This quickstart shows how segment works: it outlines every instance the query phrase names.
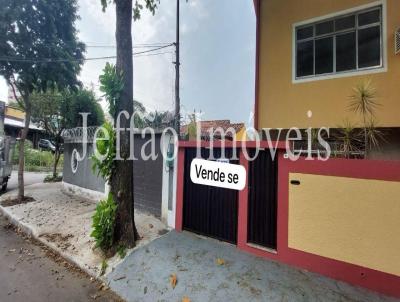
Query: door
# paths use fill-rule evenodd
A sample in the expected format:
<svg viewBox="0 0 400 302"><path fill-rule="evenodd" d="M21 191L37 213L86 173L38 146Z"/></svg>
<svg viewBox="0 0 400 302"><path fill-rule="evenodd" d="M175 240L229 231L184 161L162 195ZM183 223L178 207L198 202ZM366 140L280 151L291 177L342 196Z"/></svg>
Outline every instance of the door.
<svg viewBox="0 0 400 302"><path fill-rule="evenodd" d="M249 185L248 196L248 242L254 244L272 249L276 249L277 243L277 169L277 159L273 161L269 150L260 150L258 157L253 161L249 162L248 180ZM249 152L252 158L255 155L254 150Z"/></svg>
<svg viewBox="0 0 400 302"><path fill-rule="evenodd" d="M190 166L192 161L196 156L196 148L188 148L185 150L184 187L183 213L183 229L196 233L214 238L231 243L236 244L237 240L238 204L238 191L196 184L193 183L190 178ZM207 159L210 153L209 149L203 148L201 151L201 157ZM214 158L221 158L221 149L214 149ZM225 158L231 158L232 154L232 149L225 149ZM240 163L236 160L231 160L230 163L235 164Z"/></svg>
<svg viewBox="0 0 400 302"><path fill-rule="evenodd" d="M160 148L160 136L158 133L155 137L155 152L157 156L156 160L151 159L145 160L141 157L141 152L144 145L152 138L149 134L144 138L140 135L135 135L134 142L134 156L139 160L134 160L133 165L134 200L134 204L135 208L153 215L157 217L161 217L162 193L163 159ZM147 155L151 153L151 145L147 144L144 150Z"/></svg>

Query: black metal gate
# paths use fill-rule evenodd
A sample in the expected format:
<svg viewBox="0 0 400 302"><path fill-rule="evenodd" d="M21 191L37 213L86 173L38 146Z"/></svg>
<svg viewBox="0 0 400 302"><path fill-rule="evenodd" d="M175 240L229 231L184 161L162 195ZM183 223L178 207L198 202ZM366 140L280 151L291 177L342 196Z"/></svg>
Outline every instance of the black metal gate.
<svg viewBox="0 0 400 302"><path fill-rule="evenodd" d="M163 162L163 158L161 154L160 144L161 134L157 133L155 136L155 152L158 157L154 160L150 159L145 161L141 156L142 147L149 141L151 137L150 134L145 136L144 138L140 135L135 135L134 140L134 156L138 159L134 161L133 166L134 197L134 202L135 208L153 215L157 217L161 217L162 193ZM151 153L151 146L149 143L145 149L146 154Z"/></svg>
<svg viewBox="0 0 400 302"><path fill-rule="evenodd" d="M234 190L195 184L190 180L190 166L192 161L196 156L197 149L188 147L185 151L185 167L184 171L185 175L184 186L183 213L183 229L193 232L236 244L237 240L238 208L238 191ZM210 149L203 148L201 151L201 157L208 160ZM214 149L214 158L221 158L221 149ZM232 149L225 149L225 158L232 158ZM236 160L229 162L235 164L240 163Z"/></svg>
<svg viewBox="0 0 400 302"><path fill-rule="evenodd" d="M277 238L277 160L273 161L269 150L262 150L254 161L249 162L248 181L249 179L248 202L248 242L276 250ZM255 155L254 150L249 152L252 157Z"/></svg>

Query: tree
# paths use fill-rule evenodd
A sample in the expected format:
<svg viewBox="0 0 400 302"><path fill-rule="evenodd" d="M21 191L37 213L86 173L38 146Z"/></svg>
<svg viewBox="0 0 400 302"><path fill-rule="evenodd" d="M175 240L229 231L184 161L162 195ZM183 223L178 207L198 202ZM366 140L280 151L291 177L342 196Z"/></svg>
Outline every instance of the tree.
<svg viewBox="0 0 400 302"><path fill-rule="evenodd" d="M82 116L80 113L89 113L87 120L87 126L99 126L103 124L105 119L103 110L99 102L100 100L96 96L93 90L83 88L76 91L70 91L64 92L64 102L62 102L62 111L65 117L66 128L71 128L80 127L83 125Z"/></svg>
<svg viewBox="0 0 400 302"><path fill-rule="evenodd" d="M114 0L116 11L116 45L117 49L116 74L121 77L122 81L121 93L115 105L114 120L121 111L127 111L132 117L133 109L133 67L132 34L131 30L133 17L136 20L140 18L140 14L144 7L154 14L159 0ZM114 164L110 182L111 188L111 192L118 206L116 214L114 239L117 245L123 245L129 247L133 247L138 236L134 220L133 168L133 161L129 160L129 132L124 130L121 134L121 142L120 147L123 160L119 160ZM121 128L130 128L130 122L123 117L121 120ZM107 0L100 0L104 11L111 1Z"/></svg>
<svg viewBox="0 0 400 302"><path fill-rule="evenodd" d="M21 134L19 148L18 191L18 199L24 199L24 181L23 177L24 165L24 143L28 133L32 107L31 100L31 94L34 90L44 92L55 88L74 87L78 85L77 75L80 71L85 49L85 45L78 40L74 22L78 19L76 0L45 1L41 0L3 0L0 12L0 73L13 89L15 96L20 95L18 102L25 112L25 123Z"/></svg>
<svg viewBox="0 0 400 302"><path fill-rule="evenodd" d="M58 90L43 92L35 92L31 95L32 111L32 121L38 124L45 129L46 133L50 136L55 146L54 156L53 177L57 177L57 166L61 155L62 131L68 128L73 128L82 125L80 112L90 113L88 117L88 126L96 126L101 125L104 121L104 114L92 90L80 89L77 91L73 91L67 90L63 92L58 92Z"/></svg>

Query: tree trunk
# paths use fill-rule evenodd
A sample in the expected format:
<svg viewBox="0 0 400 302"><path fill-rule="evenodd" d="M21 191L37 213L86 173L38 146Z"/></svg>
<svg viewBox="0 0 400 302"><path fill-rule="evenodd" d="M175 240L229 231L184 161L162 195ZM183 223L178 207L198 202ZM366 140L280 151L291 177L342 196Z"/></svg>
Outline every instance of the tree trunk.
<svg viewBox="0 0 400 302"><path fill-rule="evenodd" d="M23 97L25 108L25 122L24 127L22 130L20 139L19 144L19 157L18 180L18 199L22 200L24 197L24 169L25 159L24 148L25 142L29 129L31 113L31 107L29 99L29 93L26 93Z"/></svg>
<svg viewBox="0 0 400 302"><path fill-rule="evenodd" d="M114 237L116 242L129 247L133 247L138 236L134 221L134 206L133 183L133 161L129 160L117 160L111 176L111 192L118 205ZM132 0L116 0L116 32L117 60L116 67L119 72L122 72L124 79L124 85L120 100L116 111L115 119L122 110L127 111L132 117L133 109L133 71L132 36L131 30L132 22ZM130 137L128 131L121 131L121 140L120 149L122 158L129 158ZM130 128L130 122L123 117L121 119L121 128Z"/></svg>
<svg viewBox="0 0 400 302"><path fill-rule="evenodd" d="M57 168L60 157L60 154L59 147L56 147L56 149L54 154L54 158L53 175L54 180L57 176Z"/></svg>

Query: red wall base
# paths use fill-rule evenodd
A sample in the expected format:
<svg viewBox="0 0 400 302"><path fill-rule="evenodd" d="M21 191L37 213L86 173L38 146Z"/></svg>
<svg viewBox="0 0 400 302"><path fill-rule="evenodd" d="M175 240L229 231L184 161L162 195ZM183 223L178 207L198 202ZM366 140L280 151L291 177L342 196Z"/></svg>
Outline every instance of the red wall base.
<svg viewBox="0 0 400 302"><path fill-rule="evenodd" d="M288 248L288 208L289 172L348 177L368 179L374 179L400 181L400 162L392 162L360 160L332 159L326 162L316 161L307 161L303 159L293 162L283 157L283 152L280 152L278 158L278 214L277 249L276 253L266 251L247 245L248 193L248 186L243 190L239 192L238 235L237 245L239 249L260 257L278 261L324 275L331 278L347 282L353 285L362 287L388 295L400 298L400 277L382 272L335 260ZM183 191L184 177L190 177L184 175L184 147L195 147L190 144L182 144L179 149L176 212L176 231L182 231ZM248 170L248 163L244 156L243 152L240 152L240 164Z"/></svg>

